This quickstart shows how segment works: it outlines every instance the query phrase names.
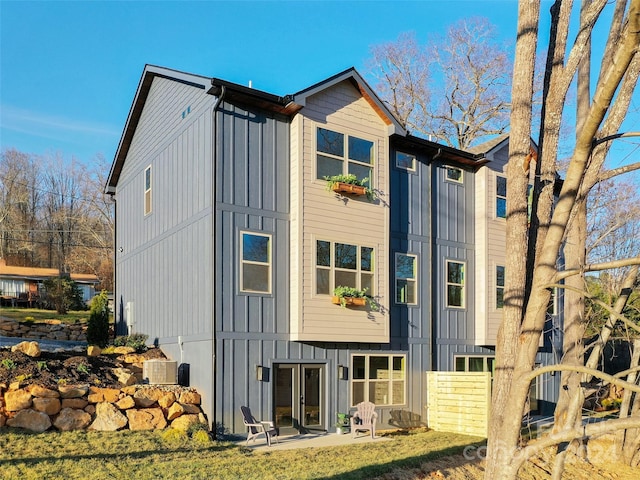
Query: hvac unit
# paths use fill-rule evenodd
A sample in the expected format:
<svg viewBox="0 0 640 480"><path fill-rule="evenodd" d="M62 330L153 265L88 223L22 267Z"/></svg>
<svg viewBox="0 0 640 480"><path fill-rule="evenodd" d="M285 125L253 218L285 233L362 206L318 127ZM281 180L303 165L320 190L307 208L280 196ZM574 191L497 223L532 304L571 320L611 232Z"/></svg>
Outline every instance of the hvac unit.
<svg viewBox="0 0 640 480"><path fill-rule="evenodd" d="M177 384L178 374L177 362L168 360L156 359L148 360L143 363L143 378L150 384Z"/></svg>

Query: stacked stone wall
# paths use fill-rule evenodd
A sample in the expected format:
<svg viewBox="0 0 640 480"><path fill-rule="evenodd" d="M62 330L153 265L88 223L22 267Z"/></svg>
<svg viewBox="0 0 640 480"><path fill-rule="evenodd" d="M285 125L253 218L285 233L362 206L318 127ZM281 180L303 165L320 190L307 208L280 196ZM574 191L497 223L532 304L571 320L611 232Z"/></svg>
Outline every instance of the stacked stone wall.
<svg viewBox="0 0 640 480"><path fill-rule="evenodd" d="M170 427L185 431L195 424L207 425L207 420L200 407L201 396L194 389L175 385L167 386L133 385L120 388L103 388L87 385L61 385L56 389L48 389L34 384L23 388L17 383L10 385L0 384L0 427L22 428L35 432L43 432L50 429L56 429L60 431L82 430L112 431L125 429L134 430L150 430Z"/></svg>
<svg viewBox="0 0 640 480"><path fill-rule="evenodd" d="M20 337L34 339L41 339L71 341L86 341L86 324L65 324L57 320L49 320L43 323L27 322L20 322L13 320L4 318L0 318L0 336L15 337Z"/></svg>

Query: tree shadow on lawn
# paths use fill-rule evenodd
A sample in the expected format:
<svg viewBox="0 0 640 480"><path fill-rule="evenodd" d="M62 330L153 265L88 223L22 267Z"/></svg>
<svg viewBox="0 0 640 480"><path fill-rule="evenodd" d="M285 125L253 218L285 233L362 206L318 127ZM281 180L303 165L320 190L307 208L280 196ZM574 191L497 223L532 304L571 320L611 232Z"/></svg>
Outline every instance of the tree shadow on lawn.
<svg viewBox="0 0 640 480"><path fill-rule="evenodd" d="M69 460L75 461L84 460L108 460L112 462L139 460L163 454L188 454L192 455L199 452L219 452L230 449L238 449L236 445L226 442L218 442L212 441L211 445L195 445L191 447L183 447L173 448L170 446L138 451L129 451L121 453L115 453L109 452L89 454L72 454L55 456L25 457L21 458L17 457L6 459L0 459L0 468L4 465L12 465L16 466L20 465L29 466L49 462L48 463ZM42 435L35 432L33 435Z"/></svg>
<svg viewBox="0 0 640 480"><path fill-rule="evenodd" d="M430 472L439 471L444 473L447 468L454 468L469 463L479 463L482 459L477 456L477 448L486 445L486 442L472 442L466 446L453 446L411 457L373 465L369 465L355 469L351 471L321 478L320 480L368 480L376 478L382 478L388 480L414 478L426 478ZM472 447L471 453L472 457L467 458L461 454L467 447ZM406 470L417 470L416 475L408 476ZM426 463L430 463L428 471L423 471L421 467ZM397 470L404 470L404 473L393 474ZM447 478L444 476L437 476L434 478Z"/></svg>

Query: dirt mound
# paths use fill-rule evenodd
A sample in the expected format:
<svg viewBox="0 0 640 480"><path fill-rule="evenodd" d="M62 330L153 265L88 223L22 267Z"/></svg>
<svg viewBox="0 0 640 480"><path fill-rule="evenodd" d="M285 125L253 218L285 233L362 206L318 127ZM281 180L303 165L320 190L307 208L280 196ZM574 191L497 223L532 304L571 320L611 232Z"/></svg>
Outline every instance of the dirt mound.
<svg viewBox="0 0 640 480"><path fill-rule="evenodd" d="M115 368L127 367L123 355L101 355L94 357L90 357L73 352L61 353L54 353L43 351L39 357L33 358L21 352L12 352L8 349L0 349L0 383L9 384L19 380L22 387L33 384L55 389L59 384L73 384L80 383L103 387L120 387L117 377L111 372ZM142 354L145 359L164 358L164 355L160 349L153 348Z"/></svg>

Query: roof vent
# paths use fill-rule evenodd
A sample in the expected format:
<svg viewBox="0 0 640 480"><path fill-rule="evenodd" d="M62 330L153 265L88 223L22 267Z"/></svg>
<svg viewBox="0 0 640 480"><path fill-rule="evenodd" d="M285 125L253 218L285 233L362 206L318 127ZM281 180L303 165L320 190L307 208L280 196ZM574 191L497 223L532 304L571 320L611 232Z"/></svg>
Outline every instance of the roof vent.
<svg viewBox="0 0 640 480"><path fill-rule="evenodd" d="M177 384L178 370L176 361L157 359L148 360L143 363L143 379L150 384Z"/></svg>

